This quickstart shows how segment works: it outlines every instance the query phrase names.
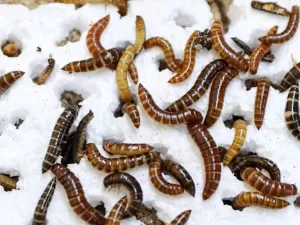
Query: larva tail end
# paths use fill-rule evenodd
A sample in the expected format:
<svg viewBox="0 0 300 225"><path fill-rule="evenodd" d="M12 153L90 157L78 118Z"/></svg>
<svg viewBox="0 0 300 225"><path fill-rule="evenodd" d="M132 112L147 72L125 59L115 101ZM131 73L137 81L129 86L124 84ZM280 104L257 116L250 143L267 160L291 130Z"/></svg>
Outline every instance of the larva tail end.
<svg viewBox="0 0 300 225"><path fill-rule="evenodd" d="M267 38L268 37L264 36L257 39L259 40L259 41L263 43L265 43Z"/></svg>
<svg viewBox="0 0 300 225"><path fill-rule="evenodd" d="M188 193L193 197L195 197L195 187L193 184L193 186L187 189L186 188L187 193Z"/></svg>
<svg viewBox="0 0 300 225"><path fill-rule="evenodd" d="M174 76L170 79L169 79L168 83L175 84L180 82L177 80L175 76L177 75Z"/></svg>

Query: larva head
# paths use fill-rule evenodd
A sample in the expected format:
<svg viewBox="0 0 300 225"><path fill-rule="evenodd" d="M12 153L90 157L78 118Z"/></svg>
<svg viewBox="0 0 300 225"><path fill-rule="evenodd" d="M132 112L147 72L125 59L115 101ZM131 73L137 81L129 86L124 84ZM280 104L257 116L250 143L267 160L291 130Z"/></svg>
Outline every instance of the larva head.
<svg viewBox="0 0 300 225"><path fill-rule="evenodd" d="M274 26L268 31L267 35L276 35L278 28L277 24L276 26Z"/></svg>
<svg viewBox="0 0 300 225"><path fill-rule="evenodd" d="M297 193L297 188L295 184L292 184L291 187L292 187L291 190L291 195L296 195Z"/></svg>
<svg viewBox="0 0 300 225"><path fill-rule="evenodd" d="M58 180L59 180L69 172L70 172L68 168L60 164L56 164L52 166L51 170Z"/></svg>
<svg viewBox="0 0 300 225"><path fill-rule="evenodd" d="M202 114L198 111L194 109L188 108L184 110L185 113L186 111L188 115L187 115L186 119L187 123L192 123L197 122L201 123L203 119L203 118Z"/></svg>
<svg viewBox="0 0 300 225"><path fill-rule="evenodd" d="M95 153L93 152L98 152L98 150L95 144L93 143L88 143L90 144L86 144L86 152L87 156L89 154Z"/></svg>
<svg viewBox="0 0 300 225"><path fill-rule="evenodd" d="M221 22L217 20L213 22L211 28L211 32L219 31L223 32L223 26Z"/></svg>
<svg viewBox="0 0 300 225"><path fill-rule="evenodd" d="M49 65L54 65L55 63L55 59L51 58L49 58L48 61Z"/></svg>

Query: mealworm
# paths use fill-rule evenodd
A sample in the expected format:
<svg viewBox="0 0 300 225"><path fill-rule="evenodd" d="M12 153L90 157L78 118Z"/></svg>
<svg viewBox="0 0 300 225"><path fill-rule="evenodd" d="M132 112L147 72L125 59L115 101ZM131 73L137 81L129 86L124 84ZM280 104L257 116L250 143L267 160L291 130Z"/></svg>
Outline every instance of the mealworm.
<svg viewBox="0 0 300 225"><path fill-rule="evenodd" d="M149 167L149 173L150 179L154 187L161 192L165 194L172 195L179 195L183 193L184 191L183 187L181 185L177 184L173 184L166 181L162 175L162 166L160 156L157 156L150 162Z"/></svg>
<svg viewBox="0 0 300 225"><path fill-rule="evenodd" d="M139 128L140 126L140 117L139 112L136 105L135 105L130 102L125 103L122 107L121 110L123 114L127 113L131 120L133 124L136 128Z"/></svg>
<svg viewBox="0 0 300 225"><path fill-rule="evenodd" d="M255 102L255 109L254 118L255 124L258 130L260 129L263 123L267 102L271 83L269 79L267 78L262 78L258 80L257 85L257 90Z"/></svg>
<svg viewBox="0 0 300 225"><path fill-rule="evenodd" d="M268 196L281 197L285 197L298 194L297 193L297 188L296 186L291 184L281 183L277 181L275 181L269 178L254 168L247 167L249 168L243 168L240 172L240 177L248 184L264 194Z"/></svg>
<svg viewBox="0 0 300 225"><path fill-rule="evenodd" d="M105 223L105 225L119 225L121 221L127 205L128 201L126 196L125 196L119 200L114 206L109 214L107 219Z"/></svg>
<svg viewBox="0 0 300 225"><path fill-rule="evenodd" d="M104 178L103 183L105 187L106 188L107 188L112 185L112 186L117 185L124 185L127 190L128 188L129 194L129 201L123 217L123 219L129 218L135 215L135 214L138 209L139 203L143 202L143 192L139 183L134 177L127 173L123 172L116 172L118 173L114 173L110 174Z"/></svg>
<svg viewBox="0 0 300 225"><path fill-rule="evenodd" d="M259 206L264 208L279 209L286 207L290 205L290 203L284 200L279 199L267 196L261 193L257 192L244 192L235 197L232 203L232 208L236 210L238 209L242 209L246 207L253 206Z"/></svg>
<svg viewBox="0 0 300 225"><path fill-rule="evenodd" d="M131 78L135 85L136 84L138 83L138 72L136 67L134 63L132 61L129 65L128 70L128 72Z"/></svg>
<svg viewBox="0 0 300 225"><path fill-rule="evenodd" d="M87 127L90 122L94 117L94 115L92 111L90 110L82 119L79 124L77 130L75 139L75 143L76 153L74 157L72 157L76 163L79 163L83 156L85 149L85 145L84 147L85 142Z"/></svg>
<svg viewBox="0 0 300 225"><path fill-rule="evenodd" d="M299 89L298 85L293 85L291 88L287 97L287 99L285 111L285 116L286 124L289 130L293 136L299 140L300 140L300 126L299 107Z"/></svg>
<svg viewBox="0 0 300 225"><path fill-rule="evenodd" d="M120 172L130 168L134 168L150 162L155 156L160 154L157 152L149 152L144 154L133 156L114 158L109 159L102 156L98 150L95 144L86 144L86 153L88 161L92 164L92 166L96 168L100 171L111 172Z"/></svg>
<svg viewBox="0 0 300 225"><path fill-rule="evenodd" d="M177 112L168 112L161 109L157 106L148 90L144 88L144 86L140 83L139 85L138 92L140 100L144 109L151 118L160 123L165 124L171 124L173 125L185 123L189 122L202 121L203 118L200 112L199 112L194 109L187 108L181 111Z"/></svg>
<svg viewBox="0 0 300 225"><path fill-rule="evenodd" d="M225 97L226 89L230 82L237 76L239 72L236 68L228 66L218 72L215 79L214 79L212 84L211 89L209 100L209 105L206 117L205 116L204 124L205 128L208 128L212 126L217 120L221 114Z"/></svg>
<svg viewBox="0 0 300 225"><path fill-rule="evenodd" d="M56 184L56 178L53 178L48 184L40 197L40 198L35 209L33 219L33 225L42 225L46 224L46 217L49 205L50 204L55 190Z"/></svg>
<svg viewBox="0 0 300 225"><path fill-rule="evenodd" d="M143 47L145 41L146 35L145 24L144 19L140 16L136 16L136 38L134 47L135 49L135 53L136 55L140 53L140 52Z"/></svg>
<svg viewBox="0 0 300 225"><path fill-rule="evenodd" d="M270 51L271 45L272 44L266 44L262 43L255 48L250 56L249 66L249 70L252 75L254 75L256 74L259 67L260 62L265 54L266 54ZM268 36L272 35L276 35L278 28L278 26L275 26L271 28L267 34Z"/></svg>
<svg viewBox="0 0 300 225"><path fill-rule="evenodd" d="M247 71L249 67L247 60L241 55L235 52L226 42L224 36L222 23L218 21L216 21L212 24L211 31L211 37L212 45L215 50L220 56L222 58L228 62L228 63L237 68L245 72L247 72Z"/></svg>
<svg viewBox="0 0 300 225"><path fill-rule="evenodd" d="M218 71L222 70L226 66L228 65L225 60L219 59L218 59L209 63L201 72L196 81L190 90L184 95L173 103L167 108L166 107L166 111L177 112L175 111L180 111L190 106L201 98L205 93L209 87L210 84L215 77Z"/></svg>
<svg viewBox="0 0 300 225"><path fill-rule="evenodd" d="M114 155L129 155L127 156L134 155L138 155L143 154L150 151L154 149L154 147L147 144L121 143L110 140L105 140L107 141L103 141L103 146L104 150Z"/></svg>
<svg viewBox="0 0 300 225"><path fill-rule="evenodd" d="M61 162L62 165L66 166L71 163L74 163L75 161L74 157L75 157L76 152L76 148L75 143L76 132L72 132L72 133L68 135L66 143L61 152L62 157Z"/></svg>
<svg viewBox="0 0 300 225"><path fill-rule="evenodd" d="M43 161L42 168L42 173L44 173L48 171L52 166L55 162L62 150L66 142L68 133L74 121L78 114L79 109L79 105L70 105L66 107L66 108L60 115L55 125L49 142L49 146L46 154Z"/></svg>
<svg viewBox="0 0 300 225"><path fill-rule="evenodd" d="M188 211L185 211L178 215L170 224L171 225L184 225L186 223L190 216L191 212L191 210L186 210Z"/></svg>
<svg viewBox="0 0 300 225"><path fill-rule="evenodd" d="M192 178L188 172L183 166L178 163L174 162L170 160L162 160L163 168L173 176L181 185L190 195L194 197L195 195L195 186L194 182Z"/></svg>
<svg viewBox="0 0 300 225"><path fill-rule="evenodd" d="M111 49L100 52L98 56L84 60L79 61L75 61L67 64L63 67L61 69L65 71L74 72L86 72L93 71L100 68L105 67L106 67L119 61L120 58L123 53L124 50L121 48L111 48Z"/></svg>
<svg viewBox="0 0 300 225"><path fill-rule="evenodd" d="M266 2L252 1L251 3L251 7L255 9L271 13L284 16L290 16L290 12L286 9L278 5L277 3L273 2Z"/></svg>
<svg viewBox="0 0 300 225"><path fill-rule="evenodd" d="M20 50L15 43L6 43L8 44L4 45L3 49L2 47L3 54L9 57L15 57L19 56L21 52Z"/></svg>
<svg viewBox="0 0 300 225"><path fill-rule="evenodd" d="M23 76L25 72L19 71L12 71L0 77L0 95L1 95L9 89L17 80Z"/></svg>
<svg viewBox="0 0 300 225"><path fill-rule="evenodd" d="M46 80L47 78L48 80L48 78L52 72L55 66L55 60L53 58L49 58L48 61L48 65L43 71L39 77L37 79L36 83L39 85L44 84Z"/></svg>
<svg viewBox="0 0 300 225"><path fill-rule="evenodd" d="M91 225L105 225L105 217L103 216L87 202L86 197L85 199L84 191L79 179L76 177L74 173L70 171L67 167L59 164L55 164L51 169L53 173L64 188L67 194L69 201L69 203L75 213L84 221Z"/></svg>
<svg viewBox="0 0 300 225"><path fill-rule="evenodd" d="M295 34L297 30L299 22L299 6L293 6L291 12L288 23L286 29L282 32L278 34L274 35L271 35L260 37L258 40L266 44L276 44L283 43L291 39Z"/></svg>
<svg viewBox="0 0 300 225"><path fill-rule="evenodd" d="M217 146L213 138L207 129L203 128L202 124L197 123L191 124L188 123L187 126L188 130L194 141L197 145L200 150L202 157L204 161L206 177L205 180L205 184L202 196L204 200L208 199L216 190L219 184L221 177L221 163L220 154Z"/></svg>
<svg viewBox="0 0 300 225"><path fill-rule="evenodd" d="M290 88L293 84L294 85L298 84L298 81L296 80L300 79L300 61L298 64L294 64L294 65L284 77L281 82L279 86L280 93L281 92L283 92Z"/></svg>
<svg viewBox="0 0 300 225"><path fill-rule="evenodd" d="M10 191L17 188L17 185L18 179L16 179L7 175L3 174L0 174L0 185L3 186L4 190L6 191Z"/></svg>
<svg viewBox="0 0 300 225"><path fill-rule="evenodd" d="M242 147L244 143L246 137L247 131L247 125L245 121L240 119L235 121L233 126L235 129L235 135L232 144L227 152L224 157L223 164L225 166L227 166L238 153Z"/></svg>
<svg viewBox="0 0 300 225"><path fill-rule="evenodd" d="M240 178L240 172L243 168L250 167L255 167L257 168L266 170L269 174L272 180L276 180L276 181L280 182L281 178L281 175L280 170L276 164L272 161L269 159L255 155L252 155L248 156L239 157L239 159L234 162L232 166L232 171L236 177Z"/></svg>

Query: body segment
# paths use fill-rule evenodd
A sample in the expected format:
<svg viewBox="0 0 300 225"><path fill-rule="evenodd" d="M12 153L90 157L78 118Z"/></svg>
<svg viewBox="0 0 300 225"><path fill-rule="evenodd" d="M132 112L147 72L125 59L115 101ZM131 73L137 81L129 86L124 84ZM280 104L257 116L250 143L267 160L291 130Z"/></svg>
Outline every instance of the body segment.
<svg viewBox="0 0 300 225"><path fill-rule="evenodd" d="M191 210L186 210L188 211L185 211L178 215L170 224L171 225L184 225L186 223L190 216L191 212Z"/></svg>
<svg viewBox="0 0 300 225"><path fill-rule="evenodd" d="M280 87L280 92L283 92L290 88L293 84L294 85L298 84L298 79L300 79L300 63L296 64L295 64L284 77L280 84L279 89Z"/></svg>
<svg viewBox="0 0 300 225"><path fill-rule="evenodd" d="M124 104L121 109L121 110L123 114L127 113L130 118L133 124L136 128L139 128L140 126L140 117L139 112L137 108L137 106L130 102L128 102Z"/></svg>
<svg viewBox="0 0 300 225"><path fill-rule="evenodd" d="M105 223L105 225L119 225L121 221L125 211L128 201L126 196L122 198L114 205L114 206L109 214L107 219Z"/></svg>
<svg viewBox="0 0 300 225"><path fill-rule="evenodd" d="M24 75L24 72L20 71L12 71L0 77L0 95L1 95L9 89L18 79Z"/></svg>

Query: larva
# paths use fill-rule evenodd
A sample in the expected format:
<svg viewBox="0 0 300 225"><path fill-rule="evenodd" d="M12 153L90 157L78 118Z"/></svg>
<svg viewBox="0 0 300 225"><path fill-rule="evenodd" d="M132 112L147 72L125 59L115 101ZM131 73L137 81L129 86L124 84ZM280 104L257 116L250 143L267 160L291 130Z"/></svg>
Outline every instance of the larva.
<svg viewBox="0 0 300 225"><path fill-rule="evenodd" d="M144 86L140 83L139 85L138 92L141 103L144 109L151 118L160 123L165 124L171 124L173 125L196 121L197 121L201 122L203 118L200 112L197 111L193 109L187 108L182 111L176 112L168 112L161 109L157 106L148 90L144 88Z"/></svg>
<svg viewBox="0 0 300 225"><path fill-rule="evenodd" d="M10 191L17 188L17 184L18 180L14 178L4 174L0 174L0 185L3 186L4 190L6 191Z"/></svg>
<svg viewBox="0 0 300 225"><path fill-rule="evenodd" d="M126 143L122 143L109 140L105 140L107 141L103 141L103 146L104 150L114 155L138 155L146 153L154 149L154 147L147 144L140 144Z"/></svg>
<svg viewBox="0 0 300 225"><path fill-rule="evenodd" d="M163 178L162 173L162 168L161 159L159 155L158 157L156 157L150 162L149 167L149 173L150 179L154 187L161 192L165 194L172 195L179 195L183 193L184 191L183 187L181 185L177 184L173 184L168 182Z"/></svg>
<svg viewBox="0 0 300 225"><path fill-rule="evenodd" d="M194 182L192 178L186 169L181 165L170 160L163 160L162 163L164 170L165 170L173 176L181 185L190 195L194 197L195 195L195 186Z"/></svg>
<svg viewBox="0 0 300 225"><path fill-rule="evenodd" d="M32 225L42 225L46 224L46 217L49 205L50 204L55 190L56 184L56 178L53 178L48 184L42 194L38 202L34 212L33 221Z"/></svg>
<svg viewBox="0 0 300 225"><path fill-rule="evenodd" d="M86 197L85 199L84 191L79 179L75 175L74 173L70 171L67 167L59 164L55 164L51 169L53 173L64 188L67 194L69 201L69 203L75 213L84 221L91 225L104 225L106 220L104 216L103 216L87 202Z"/></svg>
<svg viewBox="0 0 300 225"><path fill-rule="evenodd" d="M86 144L86 153L88 161L92 164L92 166L96 168L101 171L110 172L120 172L130 168L134 168L150 162L155 156L160 154L157 152L149 152L144 154L133 156L122 157L109 159L102 156L98 150L95 144Z"/></svg>
<svg viewBox="0 0 300 225"><path fill-rule="evenodd" d="M224 68L228 65L225 60L221 59L217 59L209 63L201 72L196 81L190 90L184 95L173 103L167 108L166 107L166 111L177 112L175 111L180 111L190 106L197 101L204 95L212 81L215 77L218 71L222 70Z"/></svg>
<svg viewBox="0 0 300 225"><path fill-rule="evenodd" d="M130 102L128 102L124 104L121 109L121 110L123 114L127 113L130 118L133 124L136 128L139 128L140 126L140 117L139 112L137 108L137 106Z"/></svg>
<svg viewBox="0 0 300 225"><path fill-rule="evenodd" d="M206 178L205 179L205 184L202 196L204 200L208 199L216 190L219 184L221 177L221 162L219 150L213 138L207 129L203 128L203 126L199 123L189 124L188 122L187 127L189 132L192 138L197 145L200 150L202 157L204 161Z"/></svg>
<svg viewBox="0 0 300 225"><path fill-rule="evenodd" d="M46 154L43 161L42 168L42 173L44 173L48 171L52 166L55 162L62 150L66 142L68 133L74 121L78 114L79 109L79 105L70 105L66 107L66 108L61 114L58 119L55 125L49 142L49 146Z"/></svg>
<svg viewBox="0 0 300 225"><path fill-rule="evenodd" d="M291 39L295 34L297 30L299 22L299 6L293 6L291 12L288 23L286 29L282 32L278 34L274 35L264 36L259 38L258 40L266 44L276 44L283 43Z"/></svg>
<svg viewBox="0 0 300 225"><path fill-rule="evenodd" d="M129 65L128 70L128 72L131 78L135 85L136 84L138 83L138 72L136 67L134 63L132 61Z"/></svg>
<svg viewBox="0 0 300 225"><path fill-rule="evenodd" d="M285 116L286 124L289 130L293 136L299 140L300 140L300 126L299 107L299 89L298 85L293 85L291 88L287 97L287 99L285 111Z"/></svg>
<svg viewBox="0 0 300 225"><path fill-rule="evenodd" d="M228 67L223 68L225 69L219 71L212 83L210 95L209 100L209 105L207 113L205 118L204 123L205 128L208 128L212 126L217 120L221 114L221 113L223 106L226 90L227 87L232 80L237 76L239 72L236 68L228 66Z"/></svg>
<svg viewBox="0 0 300 225"><path fill-rule="evenodd" d="M240 119L235 121L233 126L235 129L235 135L232 144L229 149L226 153L224 157L223 164L225 166L227 166L238 153L242 147L244 143L246 137L247 131L247 125L245 121Z"/></svg>
<svg viewBox="0 0 300 225"><path fill-rule="evenodd" d="M45 82L48 78L52 72L55 66L55 59L51 58L49 58L48 61L48 65L43 71L39 77L37 79L36 83L39 85L46 83Z"/></svg>
<svg viewBox="0 0 300 225"><path fill-rule="evenodd" d="M244 168L240 171L240 175L243 180L251 186L253 187L264 194L268 196L281 197L285 197L298 194L297 193L297 187L294 185L283 183L278 182L271 179L266 176L254 168L247 167L249 168Z"/></svg>
<svg viewBox="0 0 300 225"><path fill-rule="evenodd" d="M9 89L17 80L23 76L25 72L19 71L12 71L0 77L0 95L1 95Z"/></svg>
<svg viewBox="0 0 300 225"><path fill-rule="evenodd" d="M298 84L298 80L300 77L300 61L298 64L294 64L294 65L284 77L279 86L280 93L281 92L283 92L290 88L293 84L294 85Z"/></svg>
<svg viewBox="0 0 300 225"><path fill-rule="evenodd" d="M273 13L278 15L287 16L287 17L290 16L290 12L286 9L280 6L274 2L266 2L252 1L251 3L251 7L255 9L271 13Z"/></svg>
<svg viewBox="0 0 300 225"><path fill-rule="evenodd" d="M216 21L212 24L211 31L211 37L212 45L215 50L220 56L222 58L228 62L228 63L237 68L245 72L247 72L247 71L249 67L247 60L241 55L235 52L226 42L224 38L222 22Z"/></svg>
<svg viewBox="0 0 300 225"><path fill-rule="evenodd" d="M135 215L135 213L138 209L139 203L144 201L143 200L143 192L139 183L133 176L127 173L123 172L115 172L117 173L112 173L105 177L103 181L105 188L107 188L110 186L120 185L124 185L125 187L129 192L129 201L123 217L123 219L130 218L130 217Z"/></svg>
<svg viewBox="0 0 300 225"><path fill-rule="evenodd" d="M124 51L122 48L111 48L111 49L100 52L98 56L84 60L79 61L75 61L67 64L63 67L61 69L65 71L74 72L86 72L93 71L100 68L105 67L106 67L119 61L120 58Z"/></svg>
<svg viewBox="0 0 300 225"><path fill-rule="evenodd" d="M190 216L191 212L191 210L187 210L183 212L176 217L170 224L171 225L184 225L186 223Z"/></svg>
<svg viewBox="0 0 300 225"><path fill-rule="evenodd" d="M270 51L271 45L272 44L266 44L262 43L255 48L250 56L249 66L249 70L252 75L254 75L256 74L259 67L260 62L264 55ZM268 36L272 35L276 35L278 28L278 26L275 26L271 28L267 34Z"/></svg>
<svg viewBox="0 0 300 225"><path fill-rule="evenodd" d="M135 49L135 53L136 55L140 53L140 52L143 47L145 41L146 35L145 24L144 19L140 16L136 16L136 38L134 47Z"/></svg>
<svg viewBox="0 0 300 225"><path fill-rule="evenodd" d="M127 205L128 201L126 196L125 196L119 200L114 206L109 214L107 219L105 223L105 225L119 225L121 221Z"/></svg>
<svg viewBox="0 0 300 225"><path fill-rule="evenodd" d="M261 193L257 192L244 192L235 197L232 203L232 208L236 210L251 206L259 206L264 208L279 209L286 207L290 205L287 201L267 196Z"/></svg>

